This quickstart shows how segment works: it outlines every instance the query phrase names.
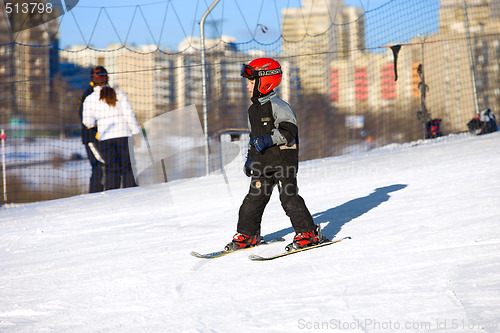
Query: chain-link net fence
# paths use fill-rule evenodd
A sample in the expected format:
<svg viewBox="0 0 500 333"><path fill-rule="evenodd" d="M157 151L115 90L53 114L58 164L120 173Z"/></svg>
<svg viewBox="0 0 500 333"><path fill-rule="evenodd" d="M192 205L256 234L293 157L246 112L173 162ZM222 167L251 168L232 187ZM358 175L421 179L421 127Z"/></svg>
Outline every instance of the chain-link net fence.
<svg viewBox="0 0 500 333"><path fill-rule="evenodd" d="M281 36L273 42L264 44L255 39L241 44L229 36L206 40L208 141L210 146L209 171L216 172L221 164L221 140L239 143L241 154L245 154L249 98L244 79L240 77L241 64L259 57L272 57L280 62L284 75L277 92L294 110L298 118L301 161L369 150L392 143L401 143L467 131L467 123L482 109L489 108L498 114L500 99L500 41L499 0L463 0L426 1L392 0L373 10L347 6L321 6L313 1L304 1L300 7L284 8L280 15ZM157 46L130 47L125 45L111 45L105 49L95 49L90 46L59 48L55 39L44 45L38 43L51 29L27 29L25 40L12 42L4 26L0 39L0 126L5 132L2 141L5 160L2 184L4 194L0 202L27 202L59 198L88 192L91 167L81 137L81 121L78 111L82 94L89 87L91 67L104 66L108 72L110 85L126 93L140 125L172 111L195 105L200 121L196 126L204 126L200 41L198 37L187 38L178 52L160 50ZM165 124L164 133L177 133L176 129L183 128L177 147L190 138L181 116ZM178 172L175 179L198 175ZM205 161L203 155L199 160L203 169ZM177 165L181 170L189 166ZM172 180L167 174L164 180Z"/></svg>

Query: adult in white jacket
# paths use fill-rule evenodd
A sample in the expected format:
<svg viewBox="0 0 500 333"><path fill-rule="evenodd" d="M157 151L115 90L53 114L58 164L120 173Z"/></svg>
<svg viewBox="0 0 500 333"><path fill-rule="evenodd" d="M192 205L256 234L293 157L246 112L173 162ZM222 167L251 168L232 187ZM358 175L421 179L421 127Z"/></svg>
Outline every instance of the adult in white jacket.
<svg viewBox="0 0 500 333"><path fill-rule="evenodd" d="M120 188L121 183L125 187L129 187L136 186L133 174L128 147L128 138L134 135L139 134L141 130L138 124L130 103L126 95L123 91L105 85L103 86L96 86L93 93L86 98L83 105L83 124L88 127L92 127L97 125L99 144L99 148L105 161L105 189L107 190Z"/></svg>

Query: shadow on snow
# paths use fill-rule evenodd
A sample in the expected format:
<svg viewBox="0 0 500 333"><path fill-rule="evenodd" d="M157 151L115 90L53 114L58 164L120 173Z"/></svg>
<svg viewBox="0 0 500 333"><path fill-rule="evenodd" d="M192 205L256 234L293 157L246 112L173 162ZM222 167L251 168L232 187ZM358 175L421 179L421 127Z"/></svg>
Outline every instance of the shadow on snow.
<svg viewBox="0 0 500 333"><path fill-rule="evenodd" d="M401 190L407 187L407 185L401 184L392 185L378 188L372 193L367 196L351 200L341 205L312 215L316 224L322 224L322 231L325 236L330 239L334 238L345 224L377 207L384 202L388 201L390 197L389 193ZM284 237L289 234L294 232L293 228L289 227L264 236L264 240L268 240L279 237ZM329 223L325 226L323 223Z"/></svg>

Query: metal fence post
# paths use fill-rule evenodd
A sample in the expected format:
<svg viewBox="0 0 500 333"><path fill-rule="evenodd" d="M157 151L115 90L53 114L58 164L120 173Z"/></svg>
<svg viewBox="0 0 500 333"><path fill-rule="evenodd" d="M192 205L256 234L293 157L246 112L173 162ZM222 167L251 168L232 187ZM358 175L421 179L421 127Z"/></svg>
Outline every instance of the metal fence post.
<svg viewBox="0 0 500 333"><path fill-rule="evenodd" d="M201 52L202 78L202 96L203 116L205 139L205 151L206 175L208 175L210 171L209 160L209 148L208 125L207 90L206 66L205 49L204 26L206 18L220 0L215 0L212 4L207 10L204 14L201 20L200 25Z"/></svg>
<svg viewBox="0 0 500 333"><path fill-rule="evenodd" d="M0 129L0 140L2 143L2 161L3 181L3 189L4 203L7 203L7 193L6 174L6 158L5 160L6 152L5 143L6 139L6 135L4 129Z"/></svg>

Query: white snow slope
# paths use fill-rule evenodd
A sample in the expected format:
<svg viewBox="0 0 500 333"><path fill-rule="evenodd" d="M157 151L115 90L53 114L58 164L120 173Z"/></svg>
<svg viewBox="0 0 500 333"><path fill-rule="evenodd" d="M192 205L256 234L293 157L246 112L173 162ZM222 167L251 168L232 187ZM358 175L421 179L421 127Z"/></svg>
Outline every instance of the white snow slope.
<svg viewBox="0 0 500 333"><path fill-rule="evenodd" d="M220 174L153 187L119 190L9 208L0 210L0 332L304 332L308 331L363 332L500 332L500 132L479 137L460 135L403 145L394 145L363 154L355 154L302 163L298 179L301 193L317 223L321 223L327 237L353 237L334 245L266 262L251 262L248 254L272 254L282 251L284 243L259 247L212 260L191 257L190 251L209 252L220 249L230 240L235 231L239 207L250 181L240 172L229 175L229 186ZM283 236L290 242L294 233L274 193L263 217L262 232L268 238Z"/></svg>

